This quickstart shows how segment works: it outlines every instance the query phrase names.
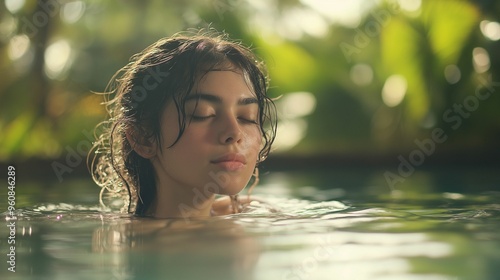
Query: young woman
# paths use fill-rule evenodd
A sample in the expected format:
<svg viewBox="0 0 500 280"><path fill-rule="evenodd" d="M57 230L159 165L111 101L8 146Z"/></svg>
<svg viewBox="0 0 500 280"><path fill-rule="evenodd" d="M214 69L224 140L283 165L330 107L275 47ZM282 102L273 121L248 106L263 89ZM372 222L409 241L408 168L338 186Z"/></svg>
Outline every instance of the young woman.
<svg viewBox="0 0 500 280"><path fill-rule="evenodd" d="M179 34L158 41L132 57L131 62L115 74L107 103L110 119L102 124L103 132L93 146L92 175L96 183L102 187L101 198L104 190L121 197L125 193L127 210L138 215L162 218L180 218L203 217L240 212L240 203L248 203L249 199L238 201L237 194L252 180L255 185L258 181L258 164L268 157L276 132L276 110L273 102L267 95L268 81L264 67L248 48L228 40L223 36L197 35L183 35ZM216 194L232 196L232 201L226 198L215 200Z"/></svg>

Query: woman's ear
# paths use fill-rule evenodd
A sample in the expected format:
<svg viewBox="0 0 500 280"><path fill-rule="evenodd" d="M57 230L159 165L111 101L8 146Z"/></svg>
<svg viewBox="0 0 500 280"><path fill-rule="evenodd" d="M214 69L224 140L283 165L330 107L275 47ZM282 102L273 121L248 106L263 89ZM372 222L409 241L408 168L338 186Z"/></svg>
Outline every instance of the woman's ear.
<svg viewBox="0 0 500 280"><path fill-rule="evenodd" d="M143 134L139 133L133 128L128 128L126 131L126 135L127 139L133 150L143 158L150 159L156 155L157 149L157 145L155 140L146 138Z"/></svg>

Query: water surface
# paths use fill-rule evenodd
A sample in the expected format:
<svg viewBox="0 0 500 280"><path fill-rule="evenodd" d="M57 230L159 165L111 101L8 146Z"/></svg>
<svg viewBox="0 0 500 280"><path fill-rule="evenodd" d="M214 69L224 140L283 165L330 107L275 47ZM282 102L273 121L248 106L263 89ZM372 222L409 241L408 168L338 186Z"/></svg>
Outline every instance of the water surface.
<svg viewBox="0 0 500 280"><path fill-rule="evenodd" d="M188 221L183 219L167 220L138 218L128 215L102 211L90 195L93 191L76 196L65 203L48 202L22 207L16 211L16 273L10 273L4 260L0 271L0 279L444 279L498 279L500 272L500 192L483 192L472 194L445 192L412 193L394 190L377 195L362 193L353 194L338 188L323 190L311 186L290 190L276 185L276 180L269 180L255 190L267 203L253 206L248 213ZM7 226L1 226L0 234L3 259L7 260L6 254L8 231ZM2 216L6 225L10 222L4 212Z"/></svg>

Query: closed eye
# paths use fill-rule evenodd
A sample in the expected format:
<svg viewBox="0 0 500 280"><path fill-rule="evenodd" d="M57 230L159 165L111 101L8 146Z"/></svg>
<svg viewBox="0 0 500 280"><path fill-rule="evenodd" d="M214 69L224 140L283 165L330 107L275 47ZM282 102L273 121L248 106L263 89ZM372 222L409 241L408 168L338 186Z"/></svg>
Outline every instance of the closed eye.
<svg viewBox="0 0 500 280"><path fill-rule="evenodd" d="M215 117L215 115L209 115L205 116L197 115L191 115L191 120L194 121L203 121L213 117Z"/></svg>
<svg viewBox="0 0 500 280"><path fill-rule="evenodd" d="M250 119L246 118L239 117L238 119L241 121L245 123L254 124L258 124L257 120Z"/></svg>

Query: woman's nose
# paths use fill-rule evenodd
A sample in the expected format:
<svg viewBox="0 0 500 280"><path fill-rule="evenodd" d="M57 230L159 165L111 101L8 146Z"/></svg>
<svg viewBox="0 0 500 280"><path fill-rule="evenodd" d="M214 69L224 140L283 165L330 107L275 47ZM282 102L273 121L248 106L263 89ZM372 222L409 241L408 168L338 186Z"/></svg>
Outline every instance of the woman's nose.
<svg viewBox="0 0 500 280"><path fill-rule="evenodd" d="M220 143L225 145L227 144L240 143L242 140L242 134L241 130L240 125L237 118L234 116L225 116L223 120L220 125L222 127L220 128L219 141Z"/></svg>

